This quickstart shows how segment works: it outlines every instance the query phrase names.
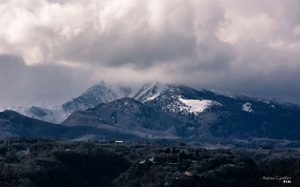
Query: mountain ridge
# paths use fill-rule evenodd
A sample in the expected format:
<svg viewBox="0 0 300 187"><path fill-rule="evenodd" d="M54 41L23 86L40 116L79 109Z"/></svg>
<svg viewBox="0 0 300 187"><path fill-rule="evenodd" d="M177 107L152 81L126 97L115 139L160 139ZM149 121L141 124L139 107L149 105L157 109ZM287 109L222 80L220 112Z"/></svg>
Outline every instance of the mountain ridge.
<svg viewBox="0 0 300 187"><path fill-rule="evenodd" d="M164 123L174 124L170 126L169 136L175 137L196 139L206 137L230 137L243 139L253 137L260 138L265 137L279 139L286 138L299 139L298 134L293 131L300 132L300 121L297 116L300 114L300 110L296 108L285 106L269 102L246 98L234 98L223 96L211 91L203 90L199 91L195 89L180 85L179 86L169 85L163 91L155 92L159 89L154 89L156 85L143 90L144 95L139 94L140 104L150 108L154 111L167 116L164 118L173 122L164 121ZM93 116L103 117L109 119L115 111L113 107L108 107L114 103L121 101L116 100L88 110L87 111L97 110L98 108L107 107L106 110L112 110L109 114L102 112L93 114ZM126 115L133 116L126 121L127 124L137 122L132 112ZM74 115L71 115L64 123L74 124L78 123L71 120ZM80 119L81 123L86 123L85 120L90 119L85 117L83 111ZM147 128L150 130L158 130L154 128ZM148 121L154 120L151 117ZM274 130L271 128L277 128Z"/></svg>
<svg viewBox="0 0 300 187"><path fill-rule="evenodd" d="M232 97L224 95L211 91L203 89L199 90L183 85L177 84L166 84L158 83L148 84L143 86L135 92L125 88L122 92L121 87L116 89L102 82L88 89L78 97L70 101L70 111L66 112L61 108L55 111L37 107L31 107L29 112L43 119L56 115L62 115L65 119L60 123L58 127L78 128L87 128L89 132L93 129L101 134L102 130L110 134L121 134L136 137L150 139L187 139L192 141L196 141L202 138L241 139L262 138L300 140L300 108L296 105L285 105L270 101L258 99L250 97Z"/></svg>

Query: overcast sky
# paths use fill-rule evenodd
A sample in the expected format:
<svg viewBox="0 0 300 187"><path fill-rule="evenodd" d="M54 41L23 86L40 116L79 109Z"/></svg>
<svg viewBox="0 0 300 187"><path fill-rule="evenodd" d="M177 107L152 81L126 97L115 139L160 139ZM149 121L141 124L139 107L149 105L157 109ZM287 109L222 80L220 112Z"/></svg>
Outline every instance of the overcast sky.
<svg viewBox="0 0 300 187"><path fill-rule="evenodd" d="M149 81L159 81L173 83L182 83L198 88L204 88L234 93L273 98L300 103L300 0L84 0L0 0L0 103L30 103L51 100L63 101L75 96L91 85L101 80L115 84L139 84Z"/></svg>

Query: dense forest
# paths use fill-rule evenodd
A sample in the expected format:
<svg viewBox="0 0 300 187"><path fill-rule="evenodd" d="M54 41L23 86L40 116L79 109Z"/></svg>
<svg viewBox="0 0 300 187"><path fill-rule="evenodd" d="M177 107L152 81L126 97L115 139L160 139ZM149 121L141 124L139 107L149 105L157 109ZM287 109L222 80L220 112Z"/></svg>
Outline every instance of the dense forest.
<svg viewBox="0 0 300 187"><path fill-rule="evenodd" d="M184 144L168 145L144 143L102 142L78 142L56 141L33 140L29 141L24 140L10 142L6 141L0 142L0 186L4 187L25 186L51 187L56 186L84 186L88 187L105 186L205 186L209 187L228 186L300 186L300 151L293 149L279 150L257 149L237 149L233 150L219 149L210 150Z"/></svg>

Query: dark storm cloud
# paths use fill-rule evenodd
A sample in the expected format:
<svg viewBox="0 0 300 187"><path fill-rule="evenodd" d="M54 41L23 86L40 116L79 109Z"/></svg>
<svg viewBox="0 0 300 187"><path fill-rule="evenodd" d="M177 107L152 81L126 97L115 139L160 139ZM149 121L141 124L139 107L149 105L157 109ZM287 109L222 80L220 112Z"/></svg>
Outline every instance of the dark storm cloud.
<svg viewBox="0 0 300 187"><path fill-rule="evenodd" d="M16 104L14 105L32 104L42 102L61 102L65 100L69 99L77 95L90 85L88 78L85 78L84 71L73 70L62 66L39 66L29 67L24 64L19 58L12 56L0 56L0 86L1 90L0 97L0 104Z"/></svg>
<svg viewBox="0 0 300 187"><path fill-rule="evenodd" d="M36 90L44 85L42 81L48 81L49 87L61 89L50 89L51 96L69 95L70 91L61 85L67 84L79 91L78 82L87 83L97 82L102 79L113 83L124 82L136 84L148 81L181 82L192 86L239 93L247 93L259 96L270 97L278 97L300 103L300 88L297 83L300 79L300 14L298 10L300 6L299 0L221 0L122 0L91 0L87 1L69 0L32 0L24 1L10 0L0 2L0 41L0 53L18 57L24 60L15 65L9 65L10 59L2 60L0 66L10 72L20 71L22 76L18 75L14 78L10 73L1 75L3 79L14 79L19 88L26 84L29 93L29 83L33 84L32 89ZM34 97L47 97L44 92ZM17 89L11 85L9 90ZM40 80L35 78L39 76L44 77ZM50 76L57 73L57 77ZM53 90L59 90L55 94Z"/></svg>

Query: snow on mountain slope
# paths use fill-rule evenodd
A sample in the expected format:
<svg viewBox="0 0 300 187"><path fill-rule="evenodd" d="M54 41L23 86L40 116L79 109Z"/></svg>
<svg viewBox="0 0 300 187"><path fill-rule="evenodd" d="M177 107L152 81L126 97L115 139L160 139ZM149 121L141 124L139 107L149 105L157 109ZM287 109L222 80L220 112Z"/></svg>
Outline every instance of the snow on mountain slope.
<svg viewBox="0 0 300 187"><path fill-rule="evenodd" d="M80 96L63 105L40 107L17 107L9 108L27 116L46 121L57 123L64 121L61 125L92 127L98 129L106 130L106 132L113 132L117 131L141 137L167 137L202 138L215 136L216 137L236 137L241 138L258 137L299 139L299 135L294 132L300 132L299 120L300 107L292 105L282 105L277 103L262 101L256 98L244 97L230 97L207 90L198 90L183 85L155 83L145 85L135 93L130 88L122 87L115 87L100 83L90 88Z"/></svg>
<svg viewBox="0 0 300 187"><path fill-rule="evenodd" d="M131 88L127 86L117 86L113 87L113 89L114 91L118 97L119 98L128 97L132 97L134 93L133 88Z"/></svg>
<svg viewBox="0 0 300 187"><path fill-rule="evenodd" d="M115 131L120 131L125 133L133 134L142 137L147 137L151 138L160 137L174 137L170 130L177 121L177 120L162 112L154 110L153 108L146 105L138 101L128 97L126 97L121 99L111 102L103 104L91 109L84 111L79 111L74 113L67 119L62 123L63 125L74 126L90 126L99 128L104 129L109 129Z"/></svg>
<svg viewBox="0 0 300 187"><path fill-rule="evenodd" d="M60 123L66 119L71 113L84 110L95 107L99 104L109 102L128 96L132 96L133 93L131 88L125 86L115 87L108 85L102 81L102 82L93 86L88 89L78 97L71 100L67 102L62 105L57 104L53 105L46 104L42 104L35 106L14 106L4 105L0 106L0 111L11 110L15 111L23 115L33 118L48 122L55 123Z"/></svg>
<svg viewBox="0 0 300 187"><path fill-rule="evenodd" d="M203 100L192 99L188 99L184 98L181 96L173 96L173 100L164 107L162 108L170 112L178 113L179 112L185 114L192 114L197 115L212 107L213 106L222 106L222 104L216 101L211 100L207 100L203 99Z"/></svg>
<svg viewBox="0 0 300 187"><path fill-rule="evenodd" d="M28 111L29 113L28 112L27 116L33 115L30 117L37 119L39 119L43 121L54 123L60 123L66 119L71 113L67 112L59 105L55 106L51 106L47 108L44 108L32 106Z"/></svg>
<svg viewBox="0 0 300 187"><path fill-rule="evenodd" d="M71 113L66 112L60 105L56 105L54 106L40 106L42 107L34 106L20 106L16 107L12 106L3 106L0 108L0 112L2 112L6 110L11 110L23 115L29 117L47 122L56 123L60 123L66 119L70 114Z"/></svg>
<svg viewBox="0 0 300 187"><path fill-rule="evenodd" d="M250 103L246 103L242 105L242 111L246 112L253 113L252 104Z"/></svg>
<svg viewBox="0 0 300 187"><path fill-rule="evenodd" d="M131 88L123 87L119 87L115 88L103 82L100 83L95 85L88 89L82 94L78 97L73 99L70 101L63 104L63 109L68 112L71 113L76 111L80 111L95 107L100 104L110 102L127 96L131 94Z"/></svg>
<svg viewBox="0 0 300 187"><path fill-rule="evenodd" d="M258 99L247 97L231 97L206 90L198 90L183 85L173 84L163 84L158 82L147 84L136 90L133 86L127 87L123 85L119 86L115 86L109 85L103 82L101 82L88 89L78 97L71 100L61 105L43 105L18 107L0 106L0 110L13 110L26 116L53 123L59 123L63 121L72 113L78 111L83 111L98 106L99 104L106 103L120 99L120 98L129 97L139 101L146 105L154 107L165 112L171 112L170 115L174 115L183 114L188 122L190 116L187 114L193 114L197 118L201 119L203 124L203 119L210 122L217 118L218 114L226 112L235 113L254 113L255 108L255 114L265 115L270 112L280 111L281 106L272 102L261 101Z"/></svg>
<svg viewBox="0 0 300 187"><path fill-rule="evenodd" d="M97 84L86 90L80 97L81 97L85 99L93 99L93 101L98 102L108 102L116 99L118 96L111 87L108 86L104 83L99 83L101 84Z"/></svg>
<svg viewBox="0 0 300 187"><path fill-rule="evenodd" d="M131 88L123 85L121 86L115 86L109 85L102 81L101 82L89 88L85 91L79 96L61 105L55 105L53 106L49 105L27 106L12 106L4 105L0 106L0 111L11 110L15 111L23 115L44 121L55 123L60 123L66 119L71 113L78 111L83 111L87 109L95 107L102 103L107 103L121 98L128 97L133 97L137 93ZM153 93L161 88L158 84L152 84L149 88L144 91L148 92L151 86L152 86ZM149 96L154 96L149 93L142 98L145 98ZM140 92L141 96L146 93Z"/></svg>
<svg viewBox="0 0 300 187"><path fill-rule="evenodd" d="M216 105L220 106L223 105L215 101L209 100L202 100L188 99L184 99L181 97L180 96L179 101L183 103L185 105L182 108L182 110L184 110L190 113L196 114L201 113L212 106L212 105Z"/></svg>
<svg viewBox="0 0 300 187"><path fill-rule="evenodd" d="M149 83L145 85L140 89L137 92L133 97L135 99L142 102L145 102L153 100L161 95L161 93L167 89L168 89L168 86L166 84L158 83L160 82L157 82L153 83Z"/></svg>
<svg viewBox="0 0 300 187"><path fill-rule="evenodd" d="M25 113L25 112L27 108L28 107L20 106L16 106L2 105L0 108L0 112L4 112L6 110L17 111L15 112L21 113Z"/></svg>

